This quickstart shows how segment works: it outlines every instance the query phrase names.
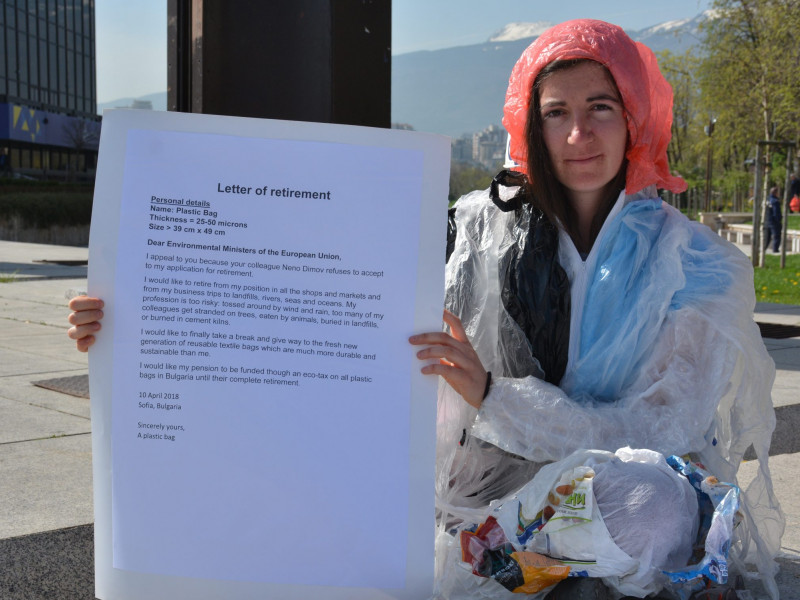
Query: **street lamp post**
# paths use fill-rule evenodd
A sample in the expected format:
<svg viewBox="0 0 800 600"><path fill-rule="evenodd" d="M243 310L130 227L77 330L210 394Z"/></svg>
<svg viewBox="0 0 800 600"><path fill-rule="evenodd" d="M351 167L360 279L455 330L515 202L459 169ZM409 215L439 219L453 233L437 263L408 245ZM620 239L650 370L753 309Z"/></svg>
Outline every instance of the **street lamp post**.
<svg viewBox="0 0 800 600"><path fill-rule="evenodd" d="M704 209L707 212L711 210L711 202L710 198L711 186L712 158L712 137L716 121L716 118L710 117L708 125L703 129L708 137L706 178L706 183Z"/></svg>

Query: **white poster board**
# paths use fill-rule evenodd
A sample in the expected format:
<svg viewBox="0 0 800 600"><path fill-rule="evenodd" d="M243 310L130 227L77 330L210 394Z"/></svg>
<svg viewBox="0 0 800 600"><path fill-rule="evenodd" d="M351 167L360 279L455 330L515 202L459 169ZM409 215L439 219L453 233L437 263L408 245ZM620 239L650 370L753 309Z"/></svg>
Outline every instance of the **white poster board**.
<svg viewBox="0 0 800 600"><path fill-rule="evenodd" d="M95 502L96 592L100 600L134 598L421 599L431 594L433 574L435 417L436 380L421 375L408 335L441 328L449 141L443 137L404 131L160 112L116 110L104 114L90 243L89 294L106 300L104 327L90 353Z"/></svg>

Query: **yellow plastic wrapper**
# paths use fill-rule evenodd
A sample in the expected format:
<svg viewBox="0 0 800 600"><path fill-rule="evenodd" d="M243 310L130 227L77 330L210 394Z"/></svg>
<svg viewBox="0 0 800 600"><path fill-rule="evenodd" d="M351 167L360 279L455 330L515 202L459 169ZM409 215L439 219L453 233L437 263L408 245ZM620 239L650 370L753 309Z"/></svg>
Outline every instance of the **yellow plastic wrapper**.
<svg viewBox="0 0 800 600"><path fill-rule="evenodd" d="M528 594L535 593L554 585L568 576L571 568L558 560L540 554L529 552L516 552L511 555L518 563L522 571L525 583L512 591L516 593L524 593Z"/></svg>

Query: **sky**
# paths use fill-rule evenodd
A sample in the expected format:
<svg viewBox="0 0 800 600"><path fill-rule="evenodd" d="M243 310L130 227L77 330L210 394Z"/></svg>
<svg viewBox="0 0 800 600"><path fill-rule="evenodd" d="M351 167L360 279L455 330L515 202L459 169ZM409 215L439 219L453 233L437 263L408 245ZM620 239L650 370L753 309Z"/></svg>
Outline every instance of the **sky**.
<svg viewBox="0 0 800 600"><path fill-rule="evenodd" d="M629 30L638 30L667 21L691 18L709 8L712 0L662 0L655 2L640 0L564 0L560 2L551 0L392 0L393 16L393 54L482 43L508 23L543 21L556 23L575 18L594 18L609 21ZM167 0L95 0L98 103L102 103L124 98L136 98L166 90L166 36Z"/></svg>

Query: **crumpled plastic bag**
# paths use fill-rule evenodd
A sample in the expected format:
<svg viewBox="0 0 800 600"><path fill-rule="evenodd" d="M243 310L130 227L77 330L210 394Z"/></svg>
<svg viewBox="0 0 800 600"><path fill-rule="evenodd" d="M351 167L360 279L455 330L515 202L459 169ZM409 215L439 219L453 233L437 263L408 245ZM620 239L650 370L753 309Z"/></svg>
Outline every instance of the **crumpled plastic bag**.
<svg viewBox="0 0 800 600"><path fill-rule="evenodd" d="M532 480L513 495L493 504L483 523L462 527L452 542L441 587L445 598L541 598L565 577L601 577L609 587L624 595L644 596L666 588L683 597L700 588L705 579L724 584L727 574L727 556L738 506L738 487L719 482L698 466L670 456L669 462L658 452L622 448L614 454L602 451L579 451L562 460L543 467Z"/></svg>
<svg viewBox="0 0 800 600"><path fill-rule="evenodd" d="M662 569L679 569L686 565L692 554L692 548L697 534L699 522L696 493L687 479L671 469L664 469L660 460L654 464L649 462L639 462L632 460L612 460L595 466L594 491L600 514L616 545L628 555L636 558L641 563L647 563Z"/></svg>

